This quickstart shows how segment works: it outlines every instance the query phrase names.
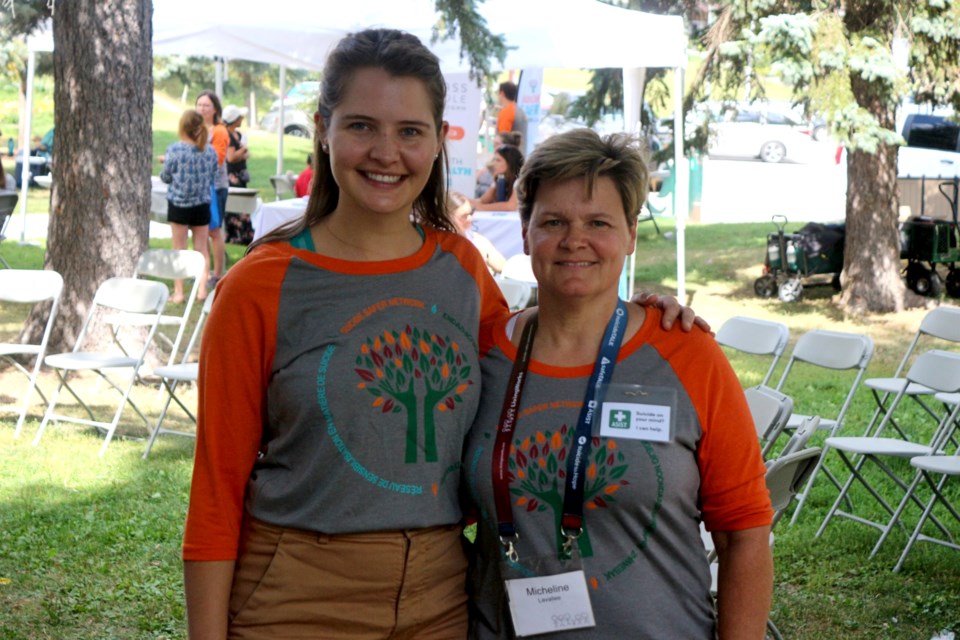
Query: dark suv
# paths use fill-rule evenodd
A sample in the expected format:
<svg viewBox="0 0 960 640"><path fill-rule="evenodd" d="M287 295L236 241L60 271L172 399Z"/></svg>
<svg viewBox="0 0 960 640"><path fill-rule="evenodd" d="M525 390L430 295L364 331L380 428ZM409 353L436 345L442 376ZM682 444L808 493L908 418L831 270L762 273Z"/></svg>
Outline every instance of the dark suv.
<svg viewBox="0 0 960 640"><path fill-rule="evenodd" d="M898 175L902 178L912 177L951 178L960 175L960 124L943 116L923 114L909 114L905 120L902 131L906 146L899 148L898 161Z"/></svg>
<svg viewBox="0 0 960 640"><path fill-rule="evenodd" d="M941 150L955 152L960 152L960 125L941 116L921 114L912 114L907 116L903 127L902 134L906 142L907 146Z"/></svg>

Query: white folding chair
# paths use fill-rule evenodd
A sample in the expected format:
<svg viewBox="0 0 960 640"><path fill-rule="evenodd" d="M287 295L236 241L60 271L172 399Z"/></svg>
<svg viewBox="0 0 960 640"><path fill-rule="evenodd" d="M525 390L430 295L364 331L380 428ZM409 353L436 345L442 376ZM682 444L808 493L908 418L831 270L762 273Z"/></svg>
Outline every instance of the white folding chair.
<svg viewBox="0 0 960 640"><path fill-rule="evenodd" d="M899 572L908 554L916 542L924 540L960 551L960 546L952 539L935 538L922 533L924 525L931 516L935 506L939 501L960 524L960 514L947 498L944 493L944 486L949 478L960 476L960 455L955 454L950 456L919 456L911 459L911 465L918 469L918 474L924 478L932 490L933 494L924 509L920 519L914 529L894 568L894 572ZM940 474L941 478L938 482L934 482L934 474Z"/></svg>
<svg viewBox="0 0 960 640"><path fill-rule="evenodd" d="M813 416L804 420L791 436L780 452L777 459L787 456L806 447L809 440L819 427L820 420L819 416Z"/></svg>
<svg viewBox="0 0 960 640"><path fill-rule="evenodd" d="M808 479L821 453L821 448L813 448L799 449L768 462L765 480L770 496L774 514L771 526L770 544L771 548L774 543L773 529L782 517L800 489ZM716 599L718 574L718 558L710 535L701 525L701 537L707 551L711 575L711 593ZM773 621L767 618L767 630L772 637L783 640L783 637Z"/></svg>
<svg viewBox="0 0 960 640"><path fill-rule="evenodd" d="M854 437L831 437L826 440L825 451L834 450L851 472L815 536L820 537L834 516L841 516L879 529L882 535L870 555L876 554L892 527L896 525L908 500L923 508L923 504L892 466L884 462L884 458L905 459L942 453L942 447L947 441L960 411L960 404L944 412L927 445L900 438L881 437L884 430L903 399L907 396L905 383L896 394L874 435ZM906 376L906 382L920 384L933 389L936 393L953 394L960 392L960 353L932 350L920 355L910 368ZM839 509L840 503L845 500L855 482L859 483L891 517L885 524L863 516ZM904 494L900 507L894 509L880 490L874 486L862 471L867 461L873 462ZM935 524L946 533L944 527L934 518Z"/></svg>
<svg viewBox="0 0 960 640"><path fill-rule="evenodd" d="M172 365L175 361L195 302L199 285L202 279L207 277L206 261L199 251L188 250L149 249L140 256L135 274L137 278L149 277L167 280L182 279L192 280L192 284L184 302L184 310L182 316L163 314L160 319L160 326L176 327L176 336L172 341L159 330L156 335L170 347L171 351L167 365ZM153 321L152 313L135 313L123 312L109 315L107 320L113 327L115 338L122 327L134 326L138 327L149 326Z"/></svg>
<svg viewBox="0 0 960 640"><path fill-rule="evenodd" d="M290 176L283 174L270 176L270 180L275 192L275 200L280 200L295 195L294 179Z"/></svg>
<svg viewBox="0 0 960 640"><path fill-rule="evenodd" d="M96 293L89 312L82 326L73 351L45 356L44 364L54 369L60 378L60 383L51 398L33 444L38 445L48 422L53 421L90 425L106 431L106 437L99 454L102 458L115 432L125 405L129 404L149 426L149 421L129 397L136 378L158 326L168 295L167 287L163 283L132 278L114 277L101 284ZM83 351L84 340L89 335L95 335L101 323L95 321L99 313L121 312L153 315L153 321L146 329L146 336L137 350L129 348L122 353ZM70 373L88 371L98 375L120 394L120 400L111 421L98 421L89 407L67 381ZM57 402L64 386L86 411L90 419L83 419L56 413ZM125 370L129 372L129 380L116 383L107 373L112 375Z"/></svg>
<svg viewBox="0 0 960 640"><path fill-rule="evenodd" d="M522 309L534 304L537 282L533 272L530 257L524 254L517 254L507 258L497 279L499 285L512 310Z"/></svg>
<svg viewBox="0 0 960 640"><path fill-rule="evenodd" d="M19 437L22 429L33 392L37 391L46 406L47 399L36 384L54 322L58 311L60 298L63 286L63 279L58 272L46 270L21 270L8 269L0 271L0 302L23 304L51 303L42 337L39 343L0 343L0 359L8 362L28 378L28 384L22 395L19 408L4 408L8 410L18 411L18 417L15 428L14 437ZM21 356L34 357L32 372L16 359Z"/></svg>
<svg viewBox="0 0 960 640"><path fill-rule="evenodd" d="M530 257L524 254L517 254L507 258L501 271L501 277L528 283L534 286L537 284L536 278L533 272L532 265Z"/></svg>
<svg viewBox="0 0 960 640"><path fill-rule="evenodd" d="M762 453L765 459L769 452L784 429L792 413L793 401L789 396L764 385L746 388L744 391L762 448Z"/></svg>
<svg viewBox="0 0 960 640"><path fill-rule="evenodd" d="M190 361L191 354L201 338L202 330L213 303L214 293L213 291L204 302L200 315L180 363L156 368L153 373L160 377L167 392L167 396L159 417L148 441L143 457L147 458L158 436L163 433L196 437L196 432L165 428L162 426L167 414L171 401L175 402L187 415L196 424L196 418L194 414L176 394L177 387L182 383L195 383L198 378L198 363Z"/></svg>
<svg viewBox="0 0 960 640"><path fill-rule="evenodd" d="M507 302L508 306L511 310L518 310L526 308L530 300L532 292L531 286L527 283L515 280L498 277L496 280L499 287Z"/></svg>
<svg viewBox="0 0 960 640"><path fill-rule="evenodd" d="M863 435L869 435L886 412L886 405L892 395L896 394L907 382L901 375L913 358L919 343L927 347L938 342L960 343L960 307L940 306L928 312L922 320L919 328L909 344L892 377L880 378L866 378L863 385L871 390L877 407ZM936 411L925 402L924 398L934 394L933 390L915 383L907 385L906 394L936 420ZM895 420L890 423L892 427L900 432L900 425Z"/></svg>
<svg viewBox="0 0 960 640"><path fill-rule="evenodd" d="M790 355L776 388L783 393L793 379L790 374L804 370L813 370L819 375L817 384L841 390L846 386L846 393L838 412L832 416L821 406L811 413L794 413L788 422L786 429L793 429L814 413L820 417L819 429L829 431L830 436L836 436L843 427L843 422L872 357L874 348L872 339L868 336L860 334L819 330L812 330L800 336ZM799 495L796 509L791 519L791 524L795 522L809 495L812 486L821 468L834 485L839 488L839 483L830 470L824 467L822 458L810 475L809 483ZM850 371L850 376L839 375L840 371ZM834 397L835 393L825 394Z"/></svg>
<svg viewBox="0 0 960 640"><path fill-rule="evenodd" d="M725 321L716 334L716 341L721 345L743 353L760 356L768 356L772 358L769 368L759 384L766 385L770 379L789 341L789 329L785 324L741 316L734 316Z"/></svg>

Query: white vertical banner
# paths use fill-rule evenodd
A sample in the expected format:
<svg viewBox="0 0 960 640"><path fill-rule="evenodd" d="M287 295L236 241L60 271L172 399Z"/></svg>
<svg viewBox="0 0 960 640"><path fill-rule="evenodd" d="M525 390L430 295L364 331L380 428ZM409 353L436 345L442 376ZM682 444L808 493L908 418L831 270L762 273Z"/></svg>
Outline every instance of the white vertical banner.
<svg viewBox="0 0 960 640"><path fill-rule="evenodd" d="M543 84L543 68L532 68L522 70L518 89L517 108L522 109L527 119L527 129L523 132L524 156L529 155L539 140L537 134L541 117L541 95Z"/></svg>
<svg viewBox="0 0 960 640"><path fill-rule="evenodd" d="M468 197L473 197L476 186L476 174L478 131L480 122L481 92L475 81L470 79L467 73L445 74L447 90L444 119L449 125L447 140L447 155L449 164L448 189L461 192Z"/></svg>

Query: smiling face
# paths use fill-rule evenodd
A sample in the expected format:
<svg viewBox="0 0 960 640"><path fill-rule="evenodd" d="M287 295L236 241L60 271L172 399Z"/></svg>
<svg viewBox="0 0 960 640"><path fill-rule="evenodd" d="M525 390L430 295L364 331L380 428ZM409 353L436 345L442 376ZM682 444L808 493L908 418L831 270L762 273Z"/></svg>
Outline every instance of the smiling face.
<svg viewBox="0 0 960 640"><path fill-rule="evenodd" d="M357 70L347 85L340 103L333 109L328 126L321 126L321 141L328 146L333 177L340 189L336 211L349 214L369 214L409 216L413 203L424 188L446 133L447 126L444 122L438 133L426 87L421 80L410 77L394 77L378 67Z"/></svg>
<svg viewBox="0 0 960 640"><path fill-rule="evenodd" d="M562 300L603 298L617 295L620 275L626 256L634 251L636 240L636 224L628 225L620 195L612 178L602 176L596 179L592 195L586 196L586 178L578 177L562 181L545 182L540 185L529 222L523 229L524 245L531 257L533 271L538 281L539 295Z"/></svg>

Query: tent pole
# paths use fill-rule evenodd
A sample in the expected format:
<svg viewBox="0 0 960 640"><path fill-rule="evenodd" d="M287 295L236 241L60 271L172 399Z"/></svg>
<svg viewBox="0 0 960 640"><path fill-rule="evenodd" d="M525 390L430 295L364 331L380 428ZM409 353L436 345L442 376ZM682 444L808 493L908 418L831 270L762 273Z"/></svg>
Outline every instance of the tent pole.
<svg viewBox="0 0 960 640"><path fill-rule="evenodd" d="M285 124L284 117L285 117L286 69L285 65L280 65L279 79L280 107L277 136L278 137L277 150L276 175L282 175L283 171L283 137Z"/></svg>
<svg viewBox="0 0 960 640"><path fill-rule="evenodd" d="M26 244L27 208L27 199L29 184L31 177L30 152L32 121L33 88L36 62L36 51L30 50L28 54L26 99L24 107L25 112L22 119L23 125L20 136L22 141L21 152L22 157L21 184L21 211L22 223L20 235L20 244Z"/></svg>
<svg viewBox="0 0 960 640"><path fill-rule="evenodd" d="M674 168L675 172L674 211L676 222L677 283L677 296L681 304L685 303L686 297L685 274L685 224L688 213L688 206L689 195L687 163L684 153L683 108L684 75L682 67L676 67L674 77L673 97L674 107Z"/></svg>
<svg viewBox="0 0 960 640"><path fill-rule="evenodd" d="M217 96L223 101L224 63L224 59L221 57L214 57L215 69L215 91Z"/></svg>

